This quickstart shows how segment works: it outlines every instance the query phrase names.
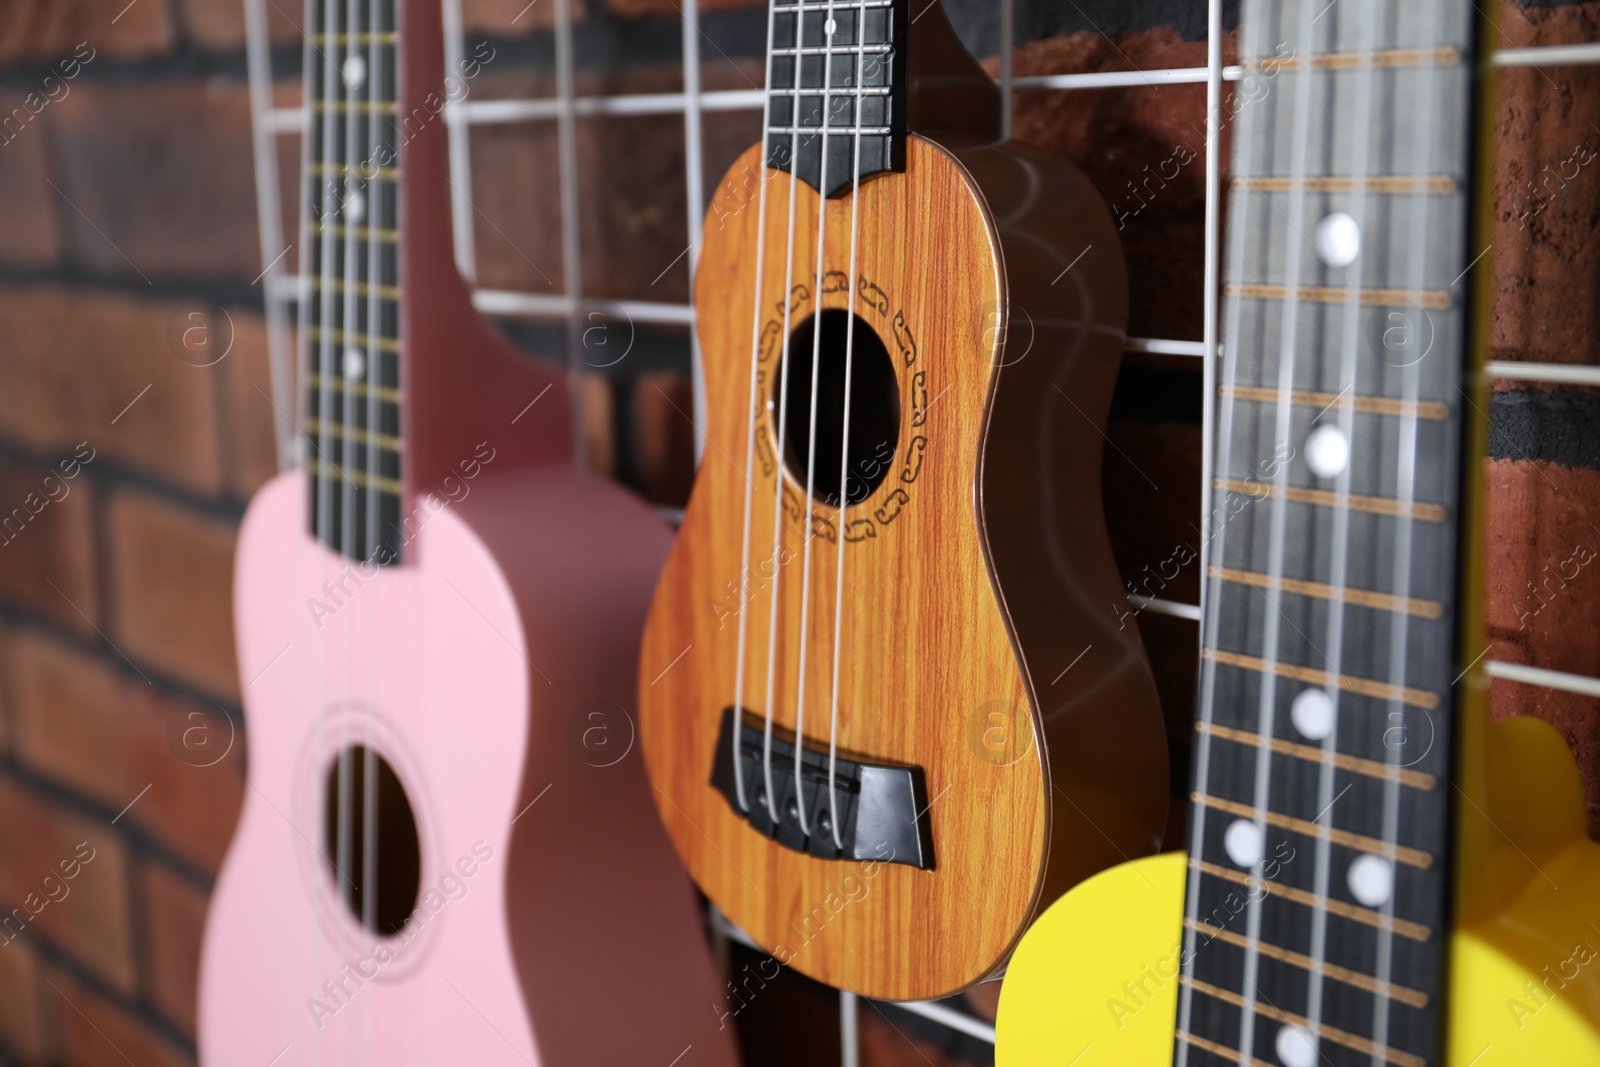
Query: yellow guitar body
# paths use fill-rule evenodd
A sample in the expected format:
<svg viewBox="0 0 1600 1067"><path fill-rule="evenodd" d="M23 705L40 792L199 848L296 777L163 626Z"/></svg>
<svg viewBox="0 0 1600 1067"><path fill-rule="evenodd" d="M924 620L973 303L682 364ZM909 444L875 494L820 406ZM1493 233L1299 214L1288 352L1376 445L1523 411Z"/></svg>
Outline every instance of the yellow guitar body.
<svg viewBox="0 0 1600 1067"><path fill-rule="evenodd" d="M1537 718L1515 718L1485 726L1485 734L1467 739L1485 773L1459 793L1458 915L1451 936L1446 1063L1455 1067L1572 1067L1600 1064L1600 847L1584 834L1582 786L1566 744L1555 730ZM1171 853L1120 865L1082 883L1046 911L1021 942L1006 973L997 1020L996 1067L1164 1067L1172 1062L1181 966L1185 853Z"/></svg>

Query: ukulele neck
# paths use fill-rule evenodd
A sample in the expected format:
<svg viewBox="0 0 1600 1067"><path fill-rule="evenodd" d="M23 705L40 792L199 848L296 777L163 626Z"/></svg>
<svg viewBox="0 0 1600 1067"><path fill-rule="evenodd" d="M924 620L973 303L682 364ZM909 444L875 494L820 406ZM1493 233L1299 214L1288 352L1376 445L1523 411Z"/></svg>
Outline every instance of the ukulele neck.
<svg viewBox="0 0 1600 1067"><path fill-rule="evenodd" d="M398 562L398 541L394 535L401 503L401 330L403 146L398 120L399 42L396 0L308 0L304 90L310 107L305 149L307 199L305 260L310 287L304 312L305 430L312 534L328 547L353 559Z"/></svg>
<svg viewBox="0 0 1600 1067"><path fill-rule="evenodd" d="M767 166L790 174L828 196L838 196L871 175L905 169L907 75L906 66L910 0L773 0L769 15L767 134Z"/></svg>
<svg viewBox="0 0 1600 1067"><path fill-rule="evenodd" d="M1456 662L1456 594L1468 224L1472 7L1456 0L1317 15L1321 2L1247 2L1241 44L1246 76L1236 96L1224 360L1220 379L1194 779L1176 1063L1322 1061L1317 1049L1418 1067L1439 1062L1444 940L1448 930L1451 711Z"/></svg>

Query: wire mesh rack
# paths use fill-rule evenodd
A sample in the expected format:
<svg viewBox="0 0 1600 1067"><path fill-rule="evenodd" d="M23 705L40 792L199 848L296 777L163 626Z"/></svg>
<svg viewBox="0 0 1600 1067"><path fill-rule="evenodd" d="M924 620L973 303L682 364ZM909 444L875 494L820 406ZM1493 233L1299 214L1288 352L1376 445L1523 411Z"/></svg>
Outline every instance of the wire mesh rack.
<svg viewBox="0 0 1600 1067"><path fill-rule="evenodd" d="M551 97L448 101L443 110L448 132L455 258L478 310L486 315L566 323L570 358L585 315L598 312L649 325L690 328L695 426L703 425L706 392L694 337L695 309L690 303L588 297L583 293L576 127L580 117L673 115L682 121L689 269L698 262L706 200L703 123L706 114L761 111L766 101L763 89L701 90L701 22L697 0L680 0L682 87L680 91L579 96L575 90L572 1L554 0L555 95ZM479 287L473 222L471 140L475 128L516 123L555 123L557 131L562 289L560 295ZM999 10L999 69L1004 129L1009 135L1014 92L1024 90L1073 91L1197 84L1206 85L1204 228L1201 341L1128 337L1125 349L1134 352L1194 358L1202 363L1202 439L1211 440L1219 337L1221 173L1219 125L1225 83L1239 81L1243 67L1223 64L1223 0L1204 0L1207 9L1206 66L1015 77L1013 70L1015 0L996 0ZM279 188L282 140L306 128L303 109L274 106L274 76L264 0L245 0L247 52L268 340L276 405L278 456L283 468L295 463L295 432L285 412L293 410L293 308L307 292L300 276L290 272ZM1483 658L1490 678L1600 698L1600 678ZM1501 68L1600 65L1600 43L1505 49L1489 53L1489 63ZM1496 361L1485 366L1487 377L1600 388L1600 366ZM995 1027L938 1002L914 1002L895 1006L992 1046ZM847 1067L859 1064L858 996L839 991L841 1063ZM461 0L442 0L447 69L458 69L465 53ZM1139 610L1199 622L1201 605L1129 595ZM713 907L710 923L716 936L760 949ZM1210 454L1202 455L1200 515L1209 511Z"/></svg>

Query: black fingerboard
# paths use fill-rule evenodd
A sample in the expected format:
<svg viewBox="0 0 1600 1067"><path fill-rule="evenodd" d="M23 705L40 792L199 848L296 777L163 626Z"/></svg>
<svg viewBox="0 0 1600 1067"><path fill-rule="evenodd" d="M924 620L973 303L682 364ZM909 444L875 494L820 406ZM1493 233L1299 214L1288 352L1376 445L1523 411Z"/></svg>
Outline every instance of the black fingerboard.
<svg viewBox="0 0 1600 1067"><path fill-rule="evenodd" d="M1224 356L1219 381L1193 782L1182 976L1174 1060L1181 1067L1255 1063L1427 1067L1441 1062L1443 964L1448 925L1452 687L1458 674L1455 617L1466 312L1474 20L1471 0L1245 0L1241 33L1244 79L1233 87L1234 153L1225 255Z"/></svg>
<svg viewBox="0 0 1600 1067"><path fill-rule="evenodd" d="M321 542L352 559L398 562L401 478L400 181L404 131L396 119L399 42L395 0L308 0L304 91L309 110L305 147L307 200L304 273L308 286L302 314L302 362L305 399L302 441L309 485L311 533Z"/></svg>
<svg viewBox="0 0 1600 1067"><path fill-rule="evenodd" d="M909 26L909 0L841 0L835 3L794 0L772 0L768 63L767 166L792 174L828 196L837 196L873 174L904 170L906 38Z"/></svg>

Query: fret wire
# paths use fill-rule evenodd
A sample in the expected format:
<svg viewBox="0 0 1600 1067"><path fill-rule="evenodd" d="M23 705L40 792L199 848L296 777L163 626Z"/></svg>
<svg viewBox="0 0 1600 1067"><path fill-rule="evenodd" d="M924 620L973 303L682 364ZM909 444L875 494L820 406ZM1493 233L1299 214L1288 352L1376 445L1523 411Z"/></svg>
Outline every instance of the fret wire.
<svg viewBox="0 0 1600 1067"><path fill-rule="evenodd" d="M1378 911L1331 898L1318 899L1315 894L1263 878L1258 884L1265 893L1310 908L1322 907L1331 914L1376 928L1384 925L1385 917ZM1191 858L1188 863L1189 867L1211 877L1241 885L1250 886L1252 880L1249 875L1208 862ZM1390 919L1394 932L1418 943L1427 942L1433 933L1427 925L1409 920Z"/></svg>
<svg viewBox="0 0 1600 1067"><path fill-rule="evenodd" d="M892 44L873 45L863 44L834 46L831 50L826 46L810 46L776 47L771 50L774 56L804 56L808 55L827 56L861 56L890 54L893 50ZM824 6L814 10L824 10Z"/></svg>
<svg viewBox="0 0 1600 1067"><path fill-rule="evenodd" d="M359 488L373 488L382 492L399 495L403 492L403 486L399 480L382 476L369 476L365 470L343 467L316 458L309 462L309 467L313 473L326 479L342 481ZM343 546L333 546L342 550Z"/></svg>
<svg viewBox="0 0 1600 1067"><path fill-rule="evenodd" d="M373 237L384 243L395 243L399 241L399 233L397 229L376 228L364 226L347 226L339 224L319 224L314 228L316 233L321 234L325 233L338 238L353 236L362 239Z"/></svg>
<svg viewBox="0 0 1600 1067"><path fill-rule="evenodd" d="M1402 686L1397 693L1389 684L1340 673L1337 683L1340 689L1383 700L1401 699L1405 704L1431 711L1439 706L1439 696L1435 693ZM1201 654L1203 659L1209 659L1221 664L1261 673L1265 672L1266 662L1260 658L1213 648L1204 648ZM1313 685L1326 687L1330 674L1326 670L1277 662L1273 674L1288 677Z"/></svg>
<svg viewBox="0 0 1600 1067"><path fill-rule="evenodd" d="M1175 1034L1177 1040L1212 1054L1229 1063L1237 1064L1241 1062L1241 1053L1237 1050L1180 1029ZM1252 1055L1249 1060L1249 1067L1277 1067L1277 1065L1268 1063Z"/></svg>
<svg viewBox="0 0 1600 1067"><path fill-rule="evenodd" d="M324 423L316 417L311 417L306 420L307 429L321 430L325 427L328 433L343 439L370 446L376 445L378 449L396 453L403 451L403 444L398 436L380 433L372 433L362 429L342 423Z"/></svg>
<svg viewBox="0 0 1600 1067"><path fill-rule="evenodd" d="M1429 522L1440 523L1447 517L1445 509L1440 505L1427 503L1414 503L1407 507L1393 499L1362 495L1349 495L1347 509L1398 518L1414 518ZM1296 487L1289 487L1284 494L1289 501L1337 509L1339 497L1335 492ZM1279 495L1274 487L1265 483L1217 479L1213 483L1213 488L1222 488L1258 499L1275 498Z"/></svg>
<svg viewBox="0 0 1600 1067"><path fill-rule="evenodd" d="M312 34L307 40L321 46L329 43L340 44L356 43L361 44L375 43L384 44L396 44L399 39L398 32L373 32L326 34Z"/></svg>
<svg viewBox="0 0 1600 1067"><path fill-rule="evenodd" d="M1322 1023L1317 1028L1318 1034L1355 1051L1369 1056L1380 1056L1399 1067L1428 1067L1426 1060L1411 1053L1381 1045L1368 1039ZM1235 992L1181 975L1180 982L1188 984L1198 992L1236 1006L1244 1007L1245 999ZM1254 1006L1253 1010L1271 1020L1309 1030L1309 1021L1302 1016L1282 1010L1268 1003L1264 1006Z"/></svg>
<svg viewBox="0 0 1600 1067"><path fill-rule="evenodd" d="M1296 579L1280 578L1280 584L1286 591L1303 596L1327 600L1335 599L1335 592L1343 602L1382 611L1395 611L1402 602L1410 614L1423 618L1437 620L1442 616L1443 608L1439 602L1425 599L1404 598L1389 594L1345 587L1337 589L1332 585ZM1207 573L1226 582L1247 585L1258 588L1267 588L1270 582L1268 575L1237 569L1208 566Z"/></svg>
<svg viewBox="0 0 1600 1067"><path fill-rule="evenodd" d="M318 100L313 105L318 112L334 112L397 115L397 105L394 101L382 102L359 102Z"/></svg>
<svg viewBox="0 0 1600 1067"><path fill-rule="evenodd" d="M859 95L863 97L886 96L892 94L893 86L864 86L859 88L843 87L773 87L766 91L773 96L834 96L854 98Z"/></svg>
<svg viewBox="0 0 1600 1067"><path fill-rule="evenodd" d="M1302 69L1302 64L1315 71L1338 70L1353 70L1365 68L1388 69L1407 67L1448 66L1460 63L1461 55L1455 48L1444 47L1433 49L1395 49L1367 52L1326 53L1291 59L1275 57L1241 60L1244 69L1275 73Z"/></svg>
<svg viewBox="0 0 1600 1067"><path fill-rule="evenodd" d="M1391 772L1391 765L1378 761L1336 752L1331 764L1341 769L1373 778L1387 778ZM1320 748L1274 737L1268 741L1273 752L1311 762L1321 762L1325 756ZM1246 746L1259 746L1261 738L1252 732L1214 724L1196 723L1196 730ZM1436 776L1402 767L1399 774L1402 784L1424 790L1432 790L1437 784Z"/></svg>
<svg viewBox="0 0 1600 1067"><path fill-rule="evenodd" d="M1230 183L1231 189L1267 192L1286 192L1298 189L1310 192L1333 193L1370 192L1396 195L1425 193L1444 195L1460 191L1455 179L1444 175L1422 176L1391 175L1360 178L1331 176L1297 179L1286 177L1262 177L1234 178Z"/></svg>
<svg viewBox="0 0 1600 1067"><path fill-rule="evenodd" d="M1404 402L1396 398L1356 396L1352 400L1353 410L1362 413L1397 416L1410 413L1413 409ZM1260 402L1276 402L1277 392L1266 388L1223 384L1218 387L1219 395L1231 395L1242 399ZM1310 406L1326 409L1341 401L1341 397L1336 394L1296 390L1291 393L1291 403L1297 406ZM1437 402L1420 402L1415 407L1415 413L1422 418L1436 421L1448 418L1449 409L1445 404Z"/></svg>
<svg viewBox="0 0 1600 1067"><path fill-rule="evenodd" d="M1310 837L1316 837L1319 832L1318 825L1311 821L1288 816L1270 809L1228 800L1216 796L1191 793L1191 802L1241 818L1255 819L1259 816L1268 825ZM1433 858L1430 854L1414 848L1395 846L1372 837L1334 828L1323 831L1331 841L1353 850L1375 855L1386 855L1390 847L1394 847L1394 858L1400 862L1419 869L1426 869L1432 865Z"/></svg>
<svg viewBox="0 0 1600 1067"><path fill-rule="evenodd" d="M1444 310L1452 307L1453 302L1448 293L1441 291L1421 291L1390 289L1362 289L1358 293L1360 303L1377 306L1420 307L1431 310ZM1268 300L1288 300L1288 290L1285 286L1265 284L1230 284L1224 287L1225 295ZM1347 289L1336 287L1300 286L1298 290L1297 300L1318 303L1346 303L1350 294Z"/></svg>
<svg viewBox="0 0 1600 1067"><path fill-rule="evenodd" d="M373 167L368 161L357 165L318 163L311 166L312 173L318 176L353 177L363 181L396 181L399 175L398 169L393 167Z"/></svg>
<svg viewBox="0 0 1600 1067"><path fill-rule="evenodd" d="M324 278L312 277L306 280L312 289L319 290L327 289L336 292L342 292L348 286L364 294L374 293L384 300L399 300L399 286L385 285L372 285L364 282L348 283L341 278Z"/></svg>
<svg viewBox="0 0 1600 1067"><path fill-rule="evenodd" d="M401 399L400 389L384 386L373 386L364 381L351 380L336 376L313 373L308 375L308 384L339 392L364 396L373 395L382 401L395 404L399 403Z"/></svg>
<svg viewBox="0 0 1600 1067"><path fill-rule="evenodd" d="M826 130L829 137L851 135L887 135L893 132L889 127L867 127L823 126L819 125L798 127L768 126L768 133L811 136L819 136Z"/></svg>
<svg viewBox="0 0 1600 1067"><path fill-rule="evenodd" d="M1307 971L1319 970L1328 977L1370 993L1379 994L1379 984L1375 978L1326 961L1315 961L1309 956L1265 942L1257 942L1256 948L1261 954ZM1206 922L1185 917L1185 926L1211 938L1238 947L1246 947L1250 942L1243 936ZM1387 995L1413 1008L1424 1009L1431 1001L1426 993L1401 985L1391 983L1386 986Z"/></svg>

